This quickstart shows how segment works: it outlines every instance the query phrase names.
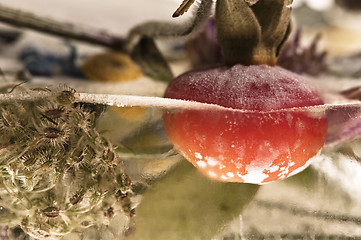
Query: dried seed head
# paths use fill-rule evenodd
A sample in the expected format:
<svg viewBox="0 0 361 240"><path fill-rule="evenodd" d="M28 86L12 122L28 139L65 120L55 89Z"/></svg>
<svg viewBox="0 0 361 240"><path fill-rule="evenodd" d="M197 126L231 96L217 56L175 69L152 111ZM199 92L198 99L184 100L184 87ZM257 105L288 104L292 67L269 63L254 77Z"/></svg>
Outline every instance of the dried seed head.
<svg viewBox="0 0 361 240"><path fill-rule="evenodd" d="M51 109L46 110L44 113L46 116L50 118L55 120L61 117L64 112L65 111L64 106L58 106L58 107Z"/></svg>
<svg viewBox="0 0 361 240"><path fill-rule="evenodd" d="M56 98L58 102L59 103L65 105L69 105L73 103L75 99L75 89L70 88L68 87L64 87L64 89L60 91Z"/></svg>
<svg viewBox="0 0 361 240"><path fill-rule="evenodd" d="M118 174L116 177L116 181L122 189L125 188L123 189L127 188L128 189L131 185L131 180L129 176L127 174L123 173L122 174Z"/></svg>
<svg viewBox="0 0 361 240"><path fill-rule="evenodd" d="M56 139L60 137L62 135L62 131L58 128L54 127L48 127L44 129L44 136L49 139Z"/></svg>
<svg viewBox="0 0 361 240"><path fill-rule="evenodd" d="M57 125L61 118L65 117L65 113L66 111L65 106L54 103L48 103L48 104L39 107L38 106L41 117L41 119L50 123Z"/></svg>
<svg viewBox="0 0 361 240"><path fill-rule="evenodd" d="M61 124L56 126L48 125L43 126L40 131L41 141L41 142L47 144L45 145L50 145L50 147L63 148L67 143L69 139L70 135L70 130L65 124Z"/></svg>
<svg viewBox="0 0 361 240"><path fill-rule="evenodd" d="M91 113L85 109L76 107L75 107L70 111L69 112L69 125L71 125L75 127L75 129L77 132L82 131L87 134L94 126L95 118L94 119L94 114Z"/></svg>
<svg viewBox="0 0 361 240"><path fill-rule="evenodd" d="M116 159L116 155L114 151L110 147L106 147L103 152L103 159L109 162L115 162L117 158Z"/></svg>
<svg viewBox="0 0 361 240"><path fill-rule="evenodd" d="M27 168L31 167L35 165L37 161L37 158L32 154L26 154L28 155L23 155L20 159L25 167L27 167Z"/></svg>
<svg viewBox="0 0 361 240"><path fill-rule="evenodd" d="M91 162L93 162L97 155L94 149L88 145L86 146L78 146L75 148L74 149L67 160L68 164L71 166L79 167L82 166L89 166Z"/></svg>
<svg viewBox="0 0 361 240"><path fill-rule="evenodd" d="M71 200L69 200L72 205L75 205L79 203L83 200L83 194L82 192L78 192L74 194L70 199Z"/></svg>
<svg viewBox="0 0 361 240"><path fill-rule="evenodd" d="M38 153L38 157L39 167L35 170L36 172L35 173L39 175L48 172L54 172L55 169L59 171L58 169L60 169L60 171L64 171L64 166L58 166L59 162L62 162L58 160L64 159L64 155L60 153L62 152L60 151L55 151L52 149L40 150L39 148ZM52 181L56 181L56 179L49 179Z"/></svg>
<svg viewBox="0 0 361 240"><path fill-rule="evenodd" d="M19 179L17 179L17 184L23 191L30 192L33 190L37 182L37 181L32 178L32 177L23 177Z"/></svg>
<svg viewBox="0 0 361 240"><path fill-rule="evenodd" d="M16 112L13 111L13 109L6 109L2 111L0 115L0 134L7 138L15 136L18 133L23 129L20 119Z"/></svg>
<svg viewBox="0 0 361 240"><path fill-rule="evenodd" d="M59 216L59 209L55 207L48 207L45 209L41 211L45 214L44 215L50 218L54 218L58 216Z"/></svg>
<svg viewBox="0 0 361 240"><path fill-rule="evenodd" d="M75 91L71 89L63 89L46 98L33 101L25 101L20 104L10 103L0 106L0 145L2 157L0 161L0 176L14 176L3 178L8 186L9 194L2 194L1 198L12 208L15 201L20 212L24 209L28 214L21 224L21 228L32 237L39 239L49 238L58 238L69 230L67 226L77 227L85 215L90 223L99 222L98 219L92 219L104 214L110 218L117 212L111 205L121 199L117 207L123 206L124 211L130 211L130 178L124 174L121 165L112 164L118 161L112 145L108 142L94 129L96 112L72 103ZM21 129L11 141L2 133L6 129L15 129ZM70 207L80 212L60 211ZM22 192L21 197L10 195L15 192ZM122 197L118 197L114 194L118 189ZM116 180L118 174L123 176L119 177L121 186ZM84 215L91 211L97 214Z"/></svg>
<svg viewBox="0 0 361 240"><path fill-rule="evenodd" d="M73 161L77 163L83 162L84 158L85 158L85 154L83 150L81 149L76 149L73 154L72 156L74 157L71 159L75 160Z"/></svg>

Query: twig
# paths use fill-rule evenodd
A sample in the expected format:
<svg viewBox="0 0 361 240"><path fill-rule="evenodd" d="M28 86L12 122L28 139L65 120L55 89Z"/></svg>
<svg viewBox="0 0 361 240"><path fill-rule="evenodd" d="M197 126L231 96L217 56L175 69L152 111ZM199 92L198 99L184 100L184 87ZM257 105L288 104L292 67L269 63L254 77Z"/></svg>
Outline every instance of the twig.
<svg viewBox="0 0 361 240"><path fill-rule="evenodd" d="M50 18L42 17L36 15L32 13L7 7L1 4L0 5L0 21L17 27L24 27L41 32L66 38L77 40L118 50L124 50L125 40L124 38L114 35L104 30L94 29L79 26L69 22L61 22L54 20Z"/></svg>

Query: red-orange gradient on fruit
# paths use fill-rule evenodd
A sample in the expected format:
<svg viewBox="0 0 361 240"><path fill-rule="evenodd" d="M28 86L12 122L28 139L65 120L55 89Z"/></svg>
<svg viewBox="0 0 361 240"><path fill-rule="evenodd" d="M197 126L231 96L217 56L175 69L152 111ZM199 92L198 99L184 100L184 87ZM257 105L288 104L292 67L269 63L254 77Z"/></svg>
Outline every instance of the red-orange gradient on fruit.
<svg viewBox="0 0 361 240"><path fill-rule="evenodd" d="M252 110L252 112L233 111L232 109L216 110L187 110L163 113L164 125L169 138L179 152L205 175L220 181L253 183L262 184L286 178L303 170L311 163L310 159L321 149L324 143L327 131L327 119L321 114L309 113L305 111L286 111L282 109L319 105L323 104L322 99L312 85L304 78L283 69L264 65L258 66L247 66L238 65L231 67L223 67L189 72L175 79L169 86L164 97L216 104L224 107L243 110Z"/></svg>
<svg viewBox="0 0 361 240"><path fill-rule="evenodd" d="M327 126L327 120L323 118L315 118L304 113L270 113L266 114L217 111L186 110L181 112L164 115L164 122L168 136L178 151L204 174L210 177L221 181L254 183L259 184L283 179L304 169L310 164L309 159L316 155L324 143Z"/></svg>

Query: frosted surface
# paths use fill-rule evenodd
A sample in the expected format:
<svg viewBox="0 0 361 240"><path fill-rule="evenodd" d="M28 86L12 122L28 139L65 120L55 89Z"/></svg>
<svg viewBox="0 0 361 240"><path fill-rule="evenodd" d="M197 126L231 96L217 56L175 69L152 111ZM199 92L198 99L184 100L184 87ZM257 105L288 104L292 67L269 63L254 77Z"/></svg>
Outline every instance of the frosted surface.
<svg viewBox="0 0 361 240"><path fill-rule="evenodd" d="M260 110L264 111L285 108L318 105L323 103L316 90L307 80L300 76L278 67L271 67L267 65L255 66L250 66L236 65L232 67L223 67L203 70L186 73L177 78L171 83L166 92L165 97L180 99L199 101L200 102L218 104L225 107L252 110Z"/></svg>

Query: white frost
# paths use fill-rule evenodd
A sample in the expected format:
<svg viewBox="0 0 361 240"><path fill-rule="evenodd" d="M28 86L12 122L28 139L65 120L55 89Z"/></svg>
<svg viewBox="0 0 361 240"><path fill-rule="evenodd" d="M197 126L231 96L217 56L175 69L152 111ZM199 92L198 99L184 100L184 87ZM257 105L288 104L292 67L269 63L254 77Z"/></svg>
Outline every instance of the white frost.
<svg viewBox="0 0 361 240"><path fill-rule="evenodd" d="M221 175L221 178L224 180L228 180L229 177L225 176L226 175Z"/></svg>
<svg viewBox="0 0 361 240"><path fill-rule="evenodd" d="M199 167L203 168L207 167L207 163L203 161L197 161L196 163Z"/></svg>
<svg viewBox="0 0 361 240"><path fill-rule="evenodd" d="M211 157L206 157L207 162L209 166L215 166L219 164L219 163L215 158Z"/></svg>
<svg viewBox="0 0 361 240"><path fill-rule="evenodd" d="M267 174L263 173L263 169L257 169L259 170L254 170L247 173L246 175L242 176L243 179L245 183L252 183L259 184L263 182L267 177L270 177Z"/></svg>
<svg viewBox="0 0 361 240"><path fill-rule="evenodd" d="M275 172L279 170L279 166L277 165L270 167L269 170L271 173Z"/></svg>
<svg viewBox="0 0 361 240"><path fill-rule="evenodd" d="M217 176L217 174L216 173L212 171L208 171L208 175L211 177L216 178Z"/></svg>
<svg viewBox="0 0 361 240"><path fill-rule="evenodd" d="M235 177L233 176L235 175L231 172L228 172L226 175L231 178Z"/></svg>
<svg viewBox="0 0 361 240"><path fill-rule="evenodd" d="M203 158L201 154L197 152L196 151L195 156L197 159L202 159Z"/></svg>

